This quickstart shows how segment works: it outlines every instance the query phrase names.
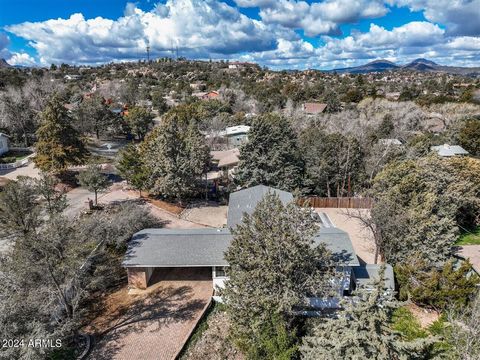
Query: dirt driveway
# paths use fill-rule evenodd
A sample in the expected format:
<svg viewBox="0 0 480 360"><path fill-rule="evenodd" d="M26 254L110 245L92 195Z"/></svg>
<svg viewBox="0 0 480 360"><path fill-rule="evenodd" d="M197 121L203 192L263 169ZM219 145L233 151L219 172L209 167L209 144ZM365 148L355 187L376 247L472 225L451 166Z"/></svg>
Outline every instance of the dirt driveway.
<svg viewBox="0 0 480 360"><path fill-rule="evenodd" d="M369 231L362 227L361 223L356 219L350 219L346 213L348 209L336 208L315 208L315 211L326 213L332 221L335 226L349 234L354 249L359 259L360 263L374 264L374 243L373 234ZM371 211L366 209L361 209L362 212L366 212ZM351 208L350 211L354 211Z"/></svg>
<svg viewBox="0 0 480 360"><path fill-rule="evenodd" d="M173 360L183 346L192 330L209 304L212 293L211 269L202 269L185 268L181 269L168 269L154 272L152 282L159 281L145 291L138 291L136 295L129 294L126 287L108 296L105 300L106 311L90 325L87 331L95 334L95 345L88 359L97 360L117 359L122 360Z"/></svg>
<svg viewBox="0 0 480 360"><path fill-rule="evenodd" d="M206 226L212 227L216 227L220 228L225 226L227 221L227 213L228 207L219 205L216 203L212 202L206 205L202 204L198 204L197 206L187 209L181 214L181 218L186 220L192 222Z"/></svg>

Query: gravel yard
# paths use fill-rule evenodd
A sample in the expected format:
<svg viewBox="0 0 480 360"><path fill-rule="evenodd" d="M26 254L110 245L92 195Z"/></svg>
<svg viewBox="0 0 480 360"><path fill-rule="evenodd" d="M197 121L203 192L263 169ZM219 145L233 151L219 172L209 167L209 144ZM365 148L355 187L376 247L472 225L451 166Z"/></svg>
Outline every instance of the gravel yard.
<svg viewBox="0 0 480 360"><path fill-rule="evenodd" d="M374 264L374 250L375 252L373 236L371 232L363 228L359 220L351 218L346 214L347 210L352 211L356 211L356 209L328 208L316 208L314 211L326 213L330 218L335 226L348 233L352 242L355 251L360 262L360 263ZM371 210L365 209L360 209L361 212L368 212Z"/></svg>

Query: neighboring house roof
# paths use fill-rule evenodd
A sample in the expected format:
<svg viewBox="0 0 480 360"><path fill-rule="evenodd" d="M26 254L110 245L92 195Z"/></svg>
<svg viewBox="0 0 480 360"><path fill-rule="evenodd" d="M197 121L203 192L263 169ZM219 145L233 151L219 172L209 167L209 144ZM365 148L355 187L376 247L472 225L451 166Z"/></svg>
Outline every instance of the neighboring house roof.
<svg viewBox="0 0 480 360"><path fill-rule="evenodd" d="M233 238L229 229L199 228L200 229L145 229L135 234L130 242L122 265L126 267L191 267L214 266L228 266L228 262L223 257ZM314 238L315 245L324 244L332 254L337 266L360 266L348 234L337 228L321 228Z"/></svg>
<svg viewBox="0 0 480 360"><path fill-rule="evenodd" d="M357 285L368 288L372 288L373 282L379 279L379 273L382 266L381 264L368 264L352 268L357 282ZM384 275L385 279L385 287L388 289L395 289L394 273L392 266L388 264L384 264L385 266L385 271Z"/></svg>
<svg viewBox="0 0 480 360"><path fill-rule="evenodd" d="M460 155L468 155L469 153L459 145L455 145L443 144L445 145L433 146L431 148L432 151L436 151L438 155L444 157L448 157Z"/></svg>
<svg viewBox="0 0 480 360"><path fill-rule="evenodd" d="M233 227L242 222L243 213L252 214L258 203L259 203L267 193L272 192L278 195L281 201L286 204L293 200L293 196L291 193L263 185L258 185L246 189L240 190L230 194L228 211L227 224L228 227Z"/></svg>
<svg viewBox="0 0 480 360"><path fill-rule="evenodd" d="M309 103L304 103L303 106L303 111L308 114L317 114L321 113L326 109L327 105L328 104L311 102Z"/></svg>
<svg viewBox="0 0 480 360"><path fill-rule="evenodd" d="M163 267L226 266L228 264L224 258L224 253L230 244L232 237L228 229L200 228L198 229L145 229L135 234L130 242L123 262L123 266L128 267Z"/></svg>
<svg viewBox="0 0 480 360"><path fill-rule="evenodd" d="M10 136L4 133L1 133L0 131L0 137L3 137L10 138Z"/></svg>
<svg viewBox="0 0 480 360"><path fill-rule="evenodd" d="M213 160L218 161L218 167L227 167L234 166L238 165L240 152L238 148L234 148L234 149L222 151L211 151L211 154L213 158Z"/></svg>
<svg viewBox="0 0 480 360"><path fill-rule="evenodd" d="M240 125L236 126L228 127L225 129L225 134L228 136L232 136L240 134L245 134L249 132L250 130L250 126L244 125Z"/></svg>
<svg viewBox="0 0 480 360"><path fill-rule="evenodd" d="M379 139L379 143L382 145L388 146L391 145L402 145L402 142L399 140L395 138L389 139L391 138L388 138L384 139Z"/></svg>

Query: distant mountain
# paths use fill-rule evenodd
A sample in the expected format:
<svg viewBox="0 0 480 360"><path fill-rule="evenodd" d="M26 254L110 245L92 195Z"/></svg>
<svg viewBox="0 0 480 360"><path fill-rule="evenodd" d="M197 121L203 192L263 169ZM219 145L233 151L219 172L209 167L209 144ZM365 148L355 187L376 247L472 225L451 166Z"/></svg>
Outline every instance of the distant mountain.
<svg viewBox="0 0 480 360"><path fill-rule="evenodd" d="M402 67L402 68L412 70L423 72L434 71L440 66L436 63L427 59L419 58L403 66Z"/></svg>
<svg viewBox="0 0 480 360"><path fill-rule="evenodd" d="M0 61L0 68L5 68L10 67L12 66L8 64L5 59L1 58Z"/></svg>
<svg viewBox="0 0 480 360"><path fill-rule="evenodd" d="M413 65L422 64L430 66L439 66L438 64L430 60L422 58L417 58L419 59L416 59L409 64L407 65Z"/></svg>
<svg viewBox="0 0 480 360"><path fill-rule="evenodd" d="M467 67L442 66L430 60L422 58L419 58L405 65L398 65L387 60L377 60L361 66L331 70L328 72L347 73L362 73L379 72L397 70L409 70L423 72L440 72L464 75L480 75L480 67L469 68Z"/></svg>
<svg viewBox="0 0 480 360"><path fill-rule="evenodd" d="M390 61L386 60L376 60L360 66L354 67L344 68L332 70L338 73L358 73L379 72L396 69L400 67L399 66Z"/></svg>

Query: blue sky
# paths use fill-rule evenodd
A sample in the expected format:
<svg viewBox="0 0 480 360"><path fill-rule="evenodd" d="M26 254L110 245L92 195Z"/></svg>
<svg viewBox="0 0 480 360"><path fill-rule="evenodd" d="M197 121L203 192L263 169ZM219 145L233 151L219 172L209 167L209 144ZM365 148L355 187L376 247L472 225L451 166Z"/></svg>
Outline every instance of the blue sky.
<svg viewBox="0 0 480 360"><path fill-rule="evenodd" d="M314 68L327 69L361 64L376 59L383 58L402 63L422 56L446 65L480 66L480 0L333 0L311 1L283 0L144 0L133 2L117 0L0 0L0 55L13 65L34 65L45 66L51 63L98 64L114 61L129 61L145 57L145 49L149 44L153 56L169 56L177 46L181 55L189 58L242 60L256 62L274 68Z"/></svg>

